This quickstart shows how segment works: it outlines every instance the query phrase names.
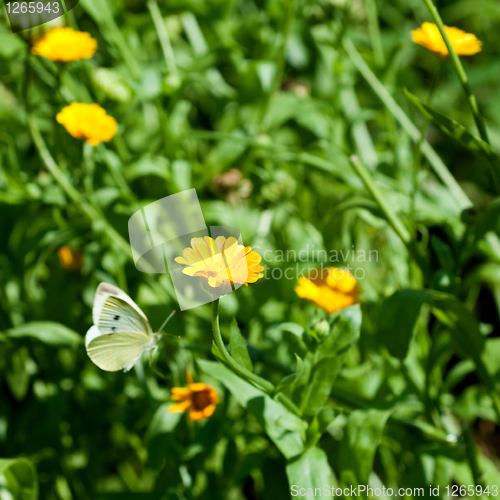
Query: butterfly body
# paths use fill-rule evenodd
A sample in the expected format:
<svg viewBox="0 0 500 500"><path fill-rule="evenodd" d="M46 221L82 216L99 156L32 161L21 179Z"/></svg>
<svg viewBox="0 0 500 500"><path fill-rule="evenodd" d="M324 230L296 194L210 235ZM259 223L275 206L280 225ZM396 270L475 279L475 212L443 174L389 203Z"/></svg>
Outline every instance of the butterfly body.
<svg viewBox="0 0 500 500"><path fill-rule="evenodd" d="M119 288L106 283L101 283L96 292L93 309L93 318L94 324L89 330L86 335L85 341L87 352L92 361L100 368L106 371L130 370L145 352L155 351L157 347L157 342L161 334L153 332L146 316L133 300Z"/></svg>

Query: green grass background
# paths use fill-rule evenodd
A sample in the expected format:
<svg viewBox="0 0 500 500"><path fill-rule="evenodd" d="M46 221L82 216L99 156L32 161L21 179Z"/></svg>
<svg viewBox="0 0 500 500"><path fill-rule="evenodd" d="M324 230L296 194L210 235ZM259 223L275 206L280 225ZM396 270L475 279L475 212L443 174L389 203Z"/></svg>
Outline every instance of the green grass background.
<svg viewBox="0 0 500 500"><path fill-rule="evenodd" d="M31 39L41 28L15 35L10 34L4 10L0 26L0 332L0 457L27 457L38 471L36 482L28 465L4 473L0 499L35 499L37 481L42 500L243 499L286 500L292 484L367 484L394 487L422 487L454 485L500 485L498 417L495 406L500 368L499 330L500 262L495 185L488 160L470 150L470 140L457 141L426 120L404 95L405 88L426 103L439 70L431 107L477 134L469 107L450 62L440 60L411 41L410 31L431 18L423 0L298 0L154 1L81 0L63 22L91 34L100 46L93 59L62 65L29 54ZM88 358L81 340L91 324L92 297L101 280L119 285L139 303L156 329L177 305L169 275L145 275L136 270L126 246L128 217L153 200L195 187L208 225L237 226L245 243L276 257L276 250L376 250L378 259L367 262L335 261L338 268L349 264L364 271L361 333L347 352L329 354L345 362L339 377L325 378L330 396L303 420L309 431L281 421L251 402L251 391L213 364L210 305L175 314L166 331L182 338L163 337L155 366L160 376L146 364L127 374L101 372ZM257 373L275 384L296 369L295 353L306 361L303 377L285 391L299 407L322 350L307 333L312 324L328 315L295 295L296 280L268 280L244 287L221 300L221 326L227 340L231 318L235 316ZM500 6L496 0L438 1L437 6L445 23L475 33L484 43L482 53L462 60L495 148L500 148L500 36ZM73 138L55 120L55 114L72 101L100 103L119 123L118 135L110 142L93 149ZM215 386L221 397L215 416L198 424L166 412L171 386L184 386L186 368L198 379ZM425 277L348 160L357 153L389 206L403 222L432 271ZM391 95L418 130L422 130L455 181L446 184L436 174L436 168L395 115ZM268 426L306 434L300 458L289 456ZM82 251L82 272L68 272L59 263L56 250L65 244ZM285 263L278 258L264 262L268 270L316 267L317 261ZM232 168L242 173L237 187L222 189L216 178ZM386 301L397 290L416 289Z"/></svg>

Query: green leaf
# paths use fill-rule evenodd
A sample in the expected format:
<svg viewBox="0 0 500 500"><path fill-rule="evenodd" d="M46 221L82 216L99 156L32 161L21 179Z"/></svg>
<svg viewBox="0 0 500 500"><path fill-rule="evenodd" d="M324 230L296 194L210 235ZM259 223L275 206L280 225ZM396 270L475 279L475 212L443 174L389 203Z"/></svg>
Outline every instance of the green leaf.
<svg viewBox="0 0 500 500"><path fill-rule="evenodd" d="M91 77L94 84L109 98L122 103L129 101L132 97L131 89L127 85L124 80L115 70L104 68L94 68L91 73Z"/></svg>
<svg viewBox="0 0 500 500"><path fill-rule="evenodd" d="M241 405L249 410L264 428L269 437L286 458L290 458L300 455L304 450L304 445L306 426L305 422L287 410L283 406L255 387L243 380L219 363L198 359L197 363L206 374L214 378L224 385Z"/></svg>
<svg viewBox="0 0 500 500"><path fill-rule="evenodd" d="M163 403L156 411L152 419L146 434L146 440L148 451L148 465L154 469L158 469L164 465L164 458L167 449L171 448L172 444L172 439L170 435L174 432L181 419L185 415L182 413L170 413L168 410L172 403Z"/></svg>
<svg viewBox="0 0 500 500"><path fill-rule="evenodd" d="M296 336L300 338L302 338L303 333L305 332L305 328L302 326L296 323L290 322L284 322L271 329L272 331L287 332L291 333Z"/></svg>
<svg viewBox="0 0 500 500"><path fill-rule="evenodd" d="M430 107L424 104L413 94L406 89L404 89L406 96L422 113L425 117L429 119L445 134L461 143L471 151L491 162L498 162L498 156L488 143L472 135L467 129L457 122L449 118L434 110Z"/></svg>
<svg viewBox="0 0 500 500"><path fill-rule="evenodd" d="M381 440L384 428L391 411L372 409L367 410L355 410L349 416L342 440L340 444L339 455L339 468L341 472L341 478L345 486L350 486L351 477L354 475L358 485L363 485L368 484L370 473L372 469L375 452Z"/></svg>
<svg viewBox="0 0 500 500"><path fill-rule="evenodd" d="M38 322L31 322L22 324L12 329L7 330L6 334L11 338L19 338L32 337L48 345L55 346L75 346L83 343L84 337L67 327L57 322L45 321L40 321Z"/></svg>
<svg viewBox="0 0 500 500"><path fill-rule="evenodd" d="M500 337L495 337L497 338L487 339L485 349L483 350L482 357L484 363L489 373L493 376L498 379L500 376Z"/></svg>
<svg viewBox="0 0 500 500"><path fill-rule="evenodd" d="M306 498L313 497L316 488L320 488L322 494L324 493L323 489L325 485L327 486L333 484L333 475L326 455L324 451L316 446L308 449L305 453L288 461L286 468L291 494L295 498Z"/></svg>
<svg viewBox="0 0 500 500"><path fill-rule="evenodd" d="M335 418L335 412L333 408L328 407L324 407L317 412L312 421L311 421L307 430L306 437L307 438L306 445L307 447L311 447L317 444L323 433L326 429L333 421Z"/></svg>
<svg viewBox="0 0 500 500"><path fill-rule="evenodd" d="M187 161L182 159L176 159L171 165L171 175L175 186L181 191L191 189L192 185L191 175L192 173L192 168L191 164Z"/></svg>
<svg viewBox="0 0 500 500"><path fill-rule="evenodd" d="M166 180L170 180L170 170L168 161L166 159L159 157L144 157L133 163L125 168L124 171L125 178L129 181L135 180L135 179L148 176L156 176Z"/></svg>
<svg viewBox="0 0 500 500"><path fill-rule="evenodd" d="M495 381L492 373L490 373L483 359L485 340L481 333L478 321L466 308L464 304L451 295L433 291L404 290L395 293L384 302L381 309L381 316L379 320L381 333L386 339L386 344L389 350L402 359L405 355L421 308L424 303L428 303L433 313L439 321L449 329L451 337L454 342L458 352L463 358L471 358L474 362L480 379L494 400L496 406L500 411L500 399L495 391Z"/></svg>
<svg viewBox="0 0 500 500"><path fill-rule="evenodd" d="M480 357L484 344L484 338L480 332L479 325L474 316L465 308L464 304L457 300L454 296L429 290L415 290L410 289L397 292L383 302L379 314L379 330L382 335L391 354L402 359L406 356L409 343L422 306L425 302L429 304L435 316L450 329L454 341L462 357L470 357L483 364Z"/></svg>
<svg viewBox="0 0 500 500"><path fill-rule="evenodd" d="M382 342L384 342L391 355L404 360L408 351L409 344L413 334L414 328L421 310L422 306L430 297L428 292L421 290L415 290L410 289L397 292L382 302L379 312L379 331Z"/></svg>
<svg viewBox="0 0 500 500"><path fill-rule="evenodd" d="M433 293L430 303L433 312L442 323L450 328L454 335L452 336L456 343L460 354L464 357L478 357L483 349L484 345L484 338L480 331L479 324L474 316L465 308L464 304L453 297L443 294Z"/></svg>
<svg viewBox="0 0 500 500"><path fill-rule="evenodd" d="M496 231L498 228L500 216L500 200L498 199L490 203L486 209L474 223L474 241L476 244L490 231Z"/></svg>
<svg viewBox="0 0 500 500"><path fill-rule="evenodd" d="M334 318L331 330L322 340L316 350L316 362L312 368L309 382L306 386L301 405L302 410L305 417L313 416L326 402L336 379L345 361L349 348L358 340L361 326L361 310L359 305L354 305L339 312Z"/></svg>
<svg viewBox="0 0 500 500"><path fill-rule="evenodd" d="M31 375L36 374L37 366L29 354L28 348L26 346L22 346L11 354L7 359L7 372L5 376L9 388L16 399L20 401L24 399L28 391Z"/></svg>
<svg viewBox="0 0 500 500"><path fill-rule="evenodd" d="M297 364L295 372L282 378L280 382L277 384L274 395L276 395L282 391L287 387L292 384L296 383L301 377L304 370L304 363L302 359L296 354L295 355L297 360Z"/></svg>
<svg viewBox="0 0 500 500"><path fill-rule="evenodd" d="M147 439L150 440L161 434L173 432L182 416L182 413L170 413L169 410L171 403L163 403L156 411L152 419L147 432Z"/></svg>
<svg viewBox="0 0 500 500"><path fill-rule="evenodd" d="M250 371L254 370L253 369L253 365L248 352L245 340L241 333L235 318L232 319L230 326L230 351L233 358L241 365Z"/></svg>
<svg viewBox="0 0 500 500"><path fill-rule="evenodd" d="M31 462L26 459L0 459L0 483L6 487L11 496L7 497L16 500L38 500L38 484L36 471Z"/></svg>

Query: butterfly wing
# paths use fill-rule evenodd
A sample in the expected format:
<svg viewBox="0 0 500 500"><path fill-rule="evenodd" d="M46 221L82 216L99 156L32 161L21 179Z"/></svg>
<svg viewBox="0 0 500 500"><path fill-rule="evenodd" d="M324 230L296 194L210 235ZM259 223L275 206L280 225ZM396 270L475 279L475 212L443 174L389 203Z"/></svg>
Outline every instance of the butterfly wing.
<svg viewBox="0 0 500 500"><path fill-rule="evenodd" d="M106 371L117 371L123 369L130 369L140 358L150 343L150 338L146 334L134 331L122 331L114 333L104 334L99 334L92 339L92 327L86 335L90 340L86 346L87 352L91 360L100 368Z"/></svg>
<svg viewBox="0 0 500 500"><path fill-rule="evenodd" d="M121 332L140 332L147 335L152 334L149 321L127 302L114 296L109 296L102 307L98 321L96 324L99 330L103 334L107 334Z"/></svg>
<svg viewBox="0 0 500 500"><path fill-rule="evenodd" d="M85 337L85 346L88 347L88 346L92 340L93 340L102 334L96 325L93 325L88 331Z"/></svg>
<svg viewBox="0 0 500 500"><path fill-rule="evenodd" d="M101 283L98 287L95 295L93 309L93 324L98 326L102 333L110 333L118 331L139 331L151 335L152 329L146 316L133 300L124 292L119 288L107 283ZM103 312L107 312L103 325L104 330L101 330L100 322ZM120 316L118 320L113 319L116 315ZM120 324L115 324L116 321L120 321Z"/></svg>

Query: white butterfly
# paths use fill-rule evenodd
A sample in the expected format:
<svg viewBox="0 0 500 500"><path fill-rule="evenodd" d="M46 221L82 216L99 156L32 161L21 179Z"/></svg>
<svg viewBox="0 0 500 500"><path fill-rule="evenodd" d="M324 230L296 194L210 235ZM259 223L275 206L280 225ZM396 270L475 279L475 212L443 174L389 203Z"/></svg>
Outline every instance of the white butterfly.
<svg viewBox="0 0 500 500"><path fill-rule="evenodd" d="M146 316L133 300L119 288L106 283L101 283L98 287L95 295L93 309L93 318L94 324L87 333L85 338L86 350L91 360L100 368L106 371L130 370L145 352L157 349L157 342L162 333L154 333Z"/></svg>

